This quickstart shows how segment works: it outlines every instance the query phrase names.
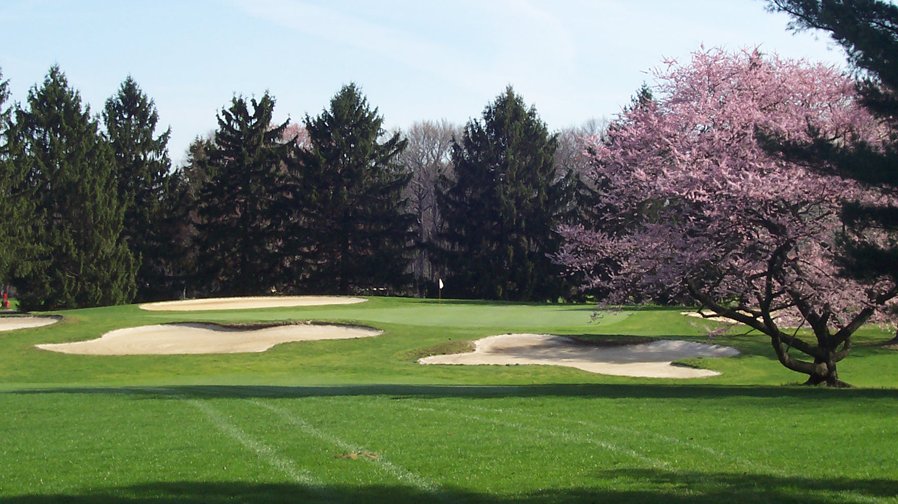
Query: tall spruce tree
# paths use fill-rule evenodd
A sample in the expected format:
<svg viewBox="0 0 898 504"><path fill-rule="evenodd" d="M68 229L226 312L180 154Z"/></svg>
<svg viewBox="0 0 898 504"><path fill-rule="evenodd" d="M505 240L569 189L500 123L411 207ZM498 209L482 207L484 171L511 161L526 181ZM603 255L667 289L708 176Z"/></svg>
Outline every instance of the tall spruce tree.
<svg viewBox="0 0 898 504"><path fill-rule="evenodd" d="M131 301L134 295L136 262L121 237L124 207L118 195L114 155L87 108L83 108L79 94L69 86L66 78L59 68L53 66L41 86L32 88L28 95L25 108L17 108L13 142L16 155L14 161L24 172L22 193L35 206L35 217L29 221L34 242L41 245L29 259L30 267L16 275L14 282L19 289L21 306L28 309L68 308L119 304Z"/></svg>
<svg viewBox="0 0 898 504"><path fill-rule="evenodd" d="M866 107L888 130L888 139L884 145L850 144L836 144L820 136L810 145L793 143L761 133L769 148L780 151L792 160L825 171L873 185L898 189L898 64L898 7L894 3L878 0L769 0L770 10L785 12L793 17L792 30L817 29L829 32L833 40L846 50L849 61L857 72L859 92ZM871 278L886 274L898 283L898 209L887 206L856 203L845 205L843 219L852 235L844 263L846 271L853 276ZM863 239L871 229L878 238ZM889 234L889 239L882 239L883 233Z"/></svg>
<svg viewBox="0 0 898 504"><path fill-rule="evenodd" d="M36 242L31 233L35 207L24 182L27 170L26 163L15 162L23 155L22 143L16 140L15 124L12 119L13 108L6 105L9 94L8 81L3 80L0 72L0 203L0 220L3 224L0 228L0 282L0 289L7 289L15 275L27 272L32 265L30 258L43 248L41 244Z"/></svg>
<svg viewBox="0 0 898 504"><path fill-rule="evenodd" d="M212 180L216 173L215 167L210 160L210 153L215 149L214 137L208 137L198 136L189 145L187 151L187 158L184 166L180 169L182 181L185 185L187 191L193 201L197 201L200 197L202 187Z"/></svg>
<svg viewBox="0 0 898 504"><path fill-rule="evenodd" d="M533 107L527 108L522 98L509 87L484 109L482 121L472 120L465 127L461 141L453 141L452 156L455 172L455 180L444 179L439 201L446 228L442 236L448 273L447 292L453 295L478 298L514 300L553 300L566 292L560 269L548 257L557 251L560 239L555 230L562 219L570 216L574 177L570 174L557 177L553 159L557 145L556 137L550 134Z"/></svg>
<svg viewBox="0 0 898 504"><path fill-rule="evenodd" d="M211 292L224 295L245 295L265 293L278 284L279 244L281 237L279 230L272 226L272 214L281 186L280 178L289 152L289 146L279 141L288 123L272 126L275 99L266 92L260 100L234 97L230 106L218 115L218 127L212 144L208 149L208 164L212 175L200 190L197 230L199 276Z"/></svg>
<svg viewBox="0 0 898 504"><path fill-rule="evenodd" d="M103 117L107 135L114 152L118 190L125 204L123 236L132 253L139 262L137 274L137 298L143 300L169 298L173 295L170 275L171 266L177 257L173 229L166 220L166 200L174 189L167 149L170 128L156 136L158 117L155 105L140 88L132 77L128 76L121 85L116 95L106 101Z"/></svg>
<svg viewBox="0 0 898 504"><path fill-rule="evenodd" d="M330 101L330 108L313 118L306 115L305 126L309 136L309 148L301 151L294 186L294 199L300 210L293 232L289 233L300 289L311 292L334 292L344 294L381 288L400 289L408 283L407 269L413 216L406 214L402 191L411 177L397 158L407 145L398 133L384 139L383 120L376 108L372 110L356 85L350 84L342 88Z"/></svg>
<svg viewBox="0 0 898 504"><path fill-rule="evenodd" d="M205 285L206 280L199 272L199 262L201 243L197 228L203 221L200 217L200 211L203 187L213 179L214 169L208 156L214 147L214 140L212 136L206 137L197 136L187 148L187 158L184 164L172 173L170 180L170 188L166 192L165 225L169 226L174 237L171 245L176 252L176 258L171 266L170 274L172 286L181 288L177 295L195 297L207 294L212 291Z"/></svg>
<svg viewBox="0 0 898 504"><path fill-rule="evenodd" d="M20 241L15 235L17 230L22 229L22 223L17 220L15 213L16 209L21 207L22 198L17 197L15 189L20 183L16 170L16 166L12 161L11 126L12 128L11 111L6 102L9 97L8 81L4 80L0 71L0 202L0 220L3 224L0 228L0 280L3 284L8 283L14 261L21 255L18 249Z"/></svg>

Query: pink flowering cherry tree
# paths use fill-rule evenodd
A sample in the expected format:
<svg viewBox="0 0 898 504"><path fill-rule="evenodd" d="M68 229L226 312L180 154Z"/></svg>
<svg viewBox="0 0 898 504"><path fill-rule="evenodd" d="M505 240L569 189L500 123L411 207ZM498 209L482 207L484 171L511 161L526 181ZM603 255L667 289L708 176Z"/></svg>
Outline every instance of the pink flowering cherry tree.
<svg viewBox="0 0 898 504"><path fill-rule="evenodd" d="M894 302L897 287L886 277L863 282L839 275L839 251L846 238L838 216L844 201L882 201L889 196L841 178L821 175L772 155L758 144L758 131L797 141L809 139L809 130L825 133L833 142L875 141L880 130L873 119L857 104L852 82L833 68L748 51L729 53L719 50L701 50L685 66L670 60L656 75L655 97L626 108L602 138L594 138L590 150L592 173L610 212L598 231L579 226L561 228L566 243L556 260L588 278L586 288L611 283L611 303L625 303L661 292L692 296L705 311L740 322L769 337L779 362L788 369L808 375L807 383L841 386L836 366L850 351L853 333L864 323L882 319L886 306ZM613 265L603 273L597 265Z"/></svg>

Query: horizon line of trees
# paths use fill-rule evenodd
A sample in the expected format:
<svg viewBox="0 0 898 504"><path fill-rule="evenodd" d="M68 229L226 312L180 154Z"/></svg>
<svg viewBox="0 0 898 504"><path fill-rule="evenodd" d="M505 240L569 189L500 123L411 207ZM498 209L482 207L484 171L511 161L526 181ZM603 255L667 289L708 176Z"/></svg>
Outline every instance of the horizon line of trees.
<svg viewBox="0 0 898 504"><path fill-rule="evenodd" d="M354 83L344 86L317 117L306 115L300 123L272 123L275 98L266 93L259 99L236 95L217 115L218 127L211 136L198 136L189 147L184 166L173 167L168 154L169 128L161 132L155 105L130 75L95 117L57 65L52 67L42 83L31 88L24 103L8 104L8 84L0 72L0 187L5 201L0 212L6 219L0 253L0 280L16 289L23 309L73 308L195 296L304 293L433 295L441 278L449 296L512 300L555 300L576 296L576 286L550 258L559 245L558 224L575 222L578 204L592 193L582 179L582 138L571 130L554 135L510 86L485 108L482 119L472 119L463 129L444 121L420 121L405 131L385 132L383 119ZM600 133L600 122L591 122L583 130Z"/></svg>

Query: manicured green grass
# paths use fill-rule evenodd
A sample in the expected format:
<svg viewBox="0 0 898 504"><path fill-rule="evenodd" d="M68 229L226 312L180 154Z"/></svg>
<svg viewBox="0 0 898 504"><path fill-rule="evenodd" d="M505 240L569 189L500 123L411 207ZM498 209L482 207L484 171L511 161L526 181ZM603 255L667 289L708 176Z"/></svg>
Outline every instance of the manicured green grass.
<svg viewBox="0 0 898 504"><path fill-rule="evenodd" d="M459 351L479 337L508 332L542 332L583 335L634 335L707 340L701 322L667 309L622 311L594 319L592 307L572 305L530 305L375 298L361 305L225 312L179 313L144 312L132 306L70 311L58 325L0 334L0 503L98 502L531 502L898 502L898 353L874 345L891 336L874 328L865 329L840 373L857 388L846 390L811 389L793 385L801 377L780 368L763 336L733 333L714 340L741 349L742 357L688 361L724 373L714 378L679 381L610 377L550 366L420 366L414 361L425 354ZM91 339L113 328L177 321L251 322L276 320L324 320L370 325L385 330L383 336L359 340L284 344L264 353L205 356L86 357L39 351L33 344Z"/></svg>

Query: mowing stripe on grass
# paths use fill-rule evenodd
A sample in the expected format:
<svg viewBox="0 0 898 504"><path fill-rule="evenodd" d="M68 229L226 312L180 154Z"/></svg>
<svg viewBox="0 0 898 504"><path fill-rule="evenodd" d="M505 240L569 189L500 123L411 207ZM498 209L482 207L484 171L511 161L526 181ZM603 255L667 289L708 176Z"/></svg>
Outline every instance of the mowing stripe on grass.
<svg viewBox="0 0 898 504"><path fill-rule="evenodd" d="M605 424L601 424L580 420L558 418L554 420L572 423L584 427L595 429L604 429L623 434L650 437L688 448L692 448L708 454L725 461L732 461L747 468L764 471L772 475L785 478L789 476L786 472L767 465L758 463L689 441L685 441L679 438L641 429L626 428ZM879 498L845 491L841 491L836 494L846 502L854 502L866 504L884 502ZM506 414L510 411L502 408L490 408L463 403L463 407L470 410L481 411L485 413ZM511 412L522 418L533 421L544 419L544 417L525 413L517 410Z"/></svg>
<svg viewBox="0 0 898 504"><path fill-rule="evenodd" d="M588 436L579 435L558 431L538 428L514 422L509 422L481 416L462 413L448 409L438 410L433 408L402 405L401 406L416 411L438 413L444 415L451 415L456 417L513 429L520 432L529 432L541 436L552 437L575 444L588 444L596 446L611 452L627 456L650 466L663 469L669 466L667 462L653 457L646 456L634 450Z"/></svg>
<svg viewBox="0 0 898 504"><path fill-rule="evenodd" d="M187 402L198 409L207 416L216 428L236 441L248 450L253 452L263 461L272 467L280 471L295 482L309 487L319 492L323 490L321 483L307 470L299 468L289 459L282 456L274 449L266 444L251 437L238 427L227 420L216 410L205 402L197 400L187 400Z"/></svg>
<svg viewBox="0 0 898 504"><path fill-rule="evenodd" d="M344 451L359 453L370 451L363 447L352 444L334 435L312 426L299 416L276 406L257 400L250 400L249 402L259 407L266 409L279 416L286 422L298 428L304 433L319 440L335 446ZM412 472L381 457L374 459L362 458L369 461L398 480L410 484L416 488L436 495L441 494L441 490L437 484L417 474Z"/></svg>
<svg viewBox="0 0 898 504"><path fill-rule="evenodd" d="M766 472L773 475L786 476L785 472L767 465L758 463L690 441L686 441L676 437L645 430L629 427L623 427L602 423L602 424L580 420L576 420L559 417L553 421L572 423L579 426L597 430L603 430L625 435L643 437L650 437L673 445L682 446L688 449L693 449L708 454L725 461L734 462L745 467ZM501 414L513 413L519 417L529 420L543 420L543 417L522 412L518 410L511 411L501 408L490 408L465 404L467 409L488 413Z"/></svg>
<svg viewBox="0 0 898 504"><path fill-rule="evenodd" d="M762 471L772 475L785 476L783 471L761 463L757 463L750 460L727 453L698 443L667 435L645 430L627 428L611 425L604 425L608 430L622 434L629 434L644 437L649 437L674 445L680 446L702 452L727 462L733 462L744 467ZM601 424L580 420L567 420L573 422L577 425L589 428L597 428Z"/></svg>

